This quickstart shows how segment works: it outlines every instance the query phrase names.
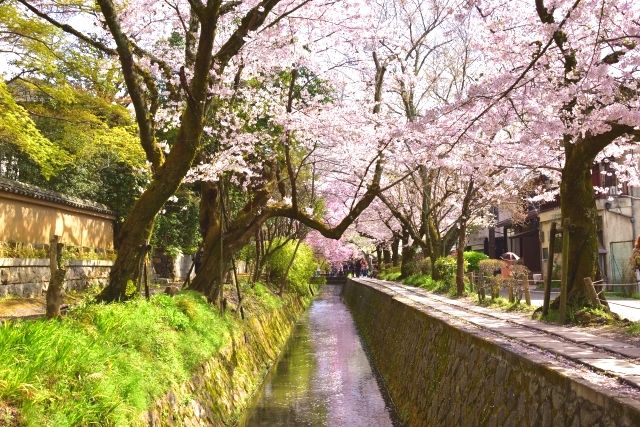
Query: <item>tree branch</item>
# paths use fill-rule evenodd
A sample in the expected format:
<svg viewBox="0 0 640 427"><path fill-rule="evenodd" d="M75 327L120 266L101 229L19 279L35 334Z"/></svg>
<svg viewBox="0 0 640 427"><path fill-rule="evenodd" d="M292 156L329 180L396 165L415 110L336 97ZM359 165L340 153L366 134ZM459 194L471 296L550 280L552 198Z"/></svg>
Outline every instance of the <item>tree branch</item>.
<svg viewBox="0 0 640 427"><path fill-rule="evenodd" d="M371 203L375 198L379 190L379 185L383 170L382 161L380 158L376 164L374 175L372 180L362 198L353 207L337 226L332 227L321 221L307 214L295 209L291 206L287 207L274 207L270 209L270 216L280 216L290 218L298 221L308 227L317 231L325 237L333 239L339 239L346 230Z"/></svg>
<svg viewBox="0 0 640 427"><path fill-rule="evenodd" d="M162 151L156 143L155 137L154 122L145 100L145 96L136 72L136 65L133 56L128 38L124 33L119 23L115 6L111 0L97 0L108 27L117 47L117 52L121 65L125 82L135 110L137 123L138 124L141 144L154 171L160 167L164 160L164 156Z"/></svg>
<svg viewBox="0 0 640 427"><path fill-rule="evenodd" d="M91 46L101 51L110 55L117 55L117 51L92 38L77 30L68 24L64 24L51 17L50 15L41 11L26 0L16 0L23 5L33 13L58 28L69 34L73 35Z"/></svg>

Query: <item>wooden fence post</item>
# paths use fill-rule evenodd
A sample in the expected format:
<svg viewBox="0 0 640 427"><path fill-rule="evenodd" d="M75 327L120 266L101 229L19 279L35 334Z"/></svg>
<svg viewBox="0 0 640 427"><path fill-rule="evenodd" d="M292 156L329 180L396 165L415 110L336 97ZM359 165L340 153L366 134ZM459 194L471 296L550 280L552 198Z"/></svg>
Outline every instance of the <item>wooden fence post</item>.
<svg viewBox="0 0 640 427"><path fill-rule="evenodd" d="M552 222L550 232L548 253L547 268L545 280L544 292L543 311L543 315L547 315L549 311L550 299L551 287L555 253L555 238L557 231L557 226L556 222Z"/></svg>
<svg viewBox="0 0 640 427"><path fill-rule="evenodd" d="M584 277L585 288L585 292L591 304L595 307L601 307L602 305L599 299L591 278L590 277L586 277L585 279Z"/></svg>
<svg viewBox="0 0 640 427"><path fill-rule="evenodd" d="M63 302L63 290L64 278L66 274L66 270L62 268L62 254L63 244L59 242L59 236L54 235L50 241L49 251L50 267L50 279L46 294L46 317L50 319L60 317L60 308Z"/></svg>

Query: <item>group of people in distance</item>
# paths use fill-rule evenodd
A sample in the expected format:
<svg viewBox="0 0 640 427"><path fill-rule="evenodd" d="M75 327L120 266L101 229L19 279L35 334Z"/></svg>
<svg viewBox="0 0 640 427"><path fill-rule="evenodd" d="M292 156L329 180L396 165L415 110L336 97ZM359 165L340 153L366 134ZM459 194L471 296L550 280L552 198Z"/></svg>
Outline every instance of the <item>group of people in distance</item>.
<svg viewBox="0 0 640 427"><path fill-rule="evenodd" d="M354 259L340 263L333 263L329 272L329 276L336 277L344 276L361 277L369 277L373 276L373 272L369 269L369 263L363 258L358 259Z"/></svg>

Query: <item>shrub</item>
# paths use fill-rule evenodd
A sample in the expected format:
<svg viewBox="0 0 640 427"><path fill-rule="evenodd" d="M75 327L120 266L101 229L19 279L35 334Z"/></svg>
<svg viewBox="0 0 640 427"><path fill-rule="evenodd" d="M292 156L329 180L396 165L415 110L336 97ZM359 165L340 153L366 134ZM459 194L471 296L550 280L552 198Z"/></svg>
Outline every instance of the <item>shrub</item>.
<svg viewBox="0 0 640 427"><path fill-rule="evenodd" d="M452 283L455 282L455 279L457 267L457 262L456 257L452 256L445 257L437 258L434 268L439 273L439 277L444 281L448 283ZM465 265L464 267L466 272L468 266L467 262L465 259Z"/></svg>
<svg viewBox="0 0 640 427"><path fill-rule="evenodd" d="M280 284L284 281L289 287L299 294L306 294L308 291L308 286L318 266L313 251L310 246L303 242L300 243L296 252L297 241L291 240L283 245L266 259L265 264L270 279ZM293 256L296 256L288 272L289 265Z"/></svg>
<svg viewBox="0 0 640 427"><path fill-rule="evenodd" d="M468 263L468 271L479 272L479 264L481 261L489 259L487 255L481 252L475 251L467 251L463 253L465 261Z"/></svg>
<svg viewBox="0 0 640 427"><path fill-rule="evenodd" d="M479 262L479 277L477 286L480 299L483 300L486 295L486 291L489 290L492 298L497 298L499 295L499 290L501 282L501 278L498 273L503 266L503 261L492 259L487 259Z"/></svg>

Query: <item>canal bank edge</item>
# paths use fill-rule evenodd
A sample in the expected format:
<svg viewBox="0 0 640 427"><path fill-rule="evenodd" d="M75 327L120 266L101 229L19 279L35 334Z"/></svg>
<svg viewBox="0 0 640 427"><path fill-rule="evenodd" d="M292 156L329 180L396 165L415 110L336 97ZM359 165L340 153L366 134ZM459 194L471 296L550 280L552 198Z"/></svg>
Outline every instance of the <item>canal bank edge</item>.
<svg viewBox="0 0 640 427"><path fill-rule="evenodd" d="M191 380L176 387L155 402L145 415L143 422L149 426L228 426L234 424L260 388L269 370L283 351L297 321L313 299L309 297L287 296L281 306L269 311L251 313L247 316L245 328L235 330L228 343L221 348L218 354L198 368Z"/></svg>
<svg viewBox="0 0 640 427"><path fill-rule="evenodd" d="M351 280L345 285L343 296L351 310L357 326L368 347L375 366L380 373L402 421L408 426L437 426L441 425L484 426L640 426L640 406L637 401L618 397L611 392L554 366L548 358L535 354L523 354L510 349L505 341L465 324L437 316L408 299L394 296L390 290Z"/></svg>

